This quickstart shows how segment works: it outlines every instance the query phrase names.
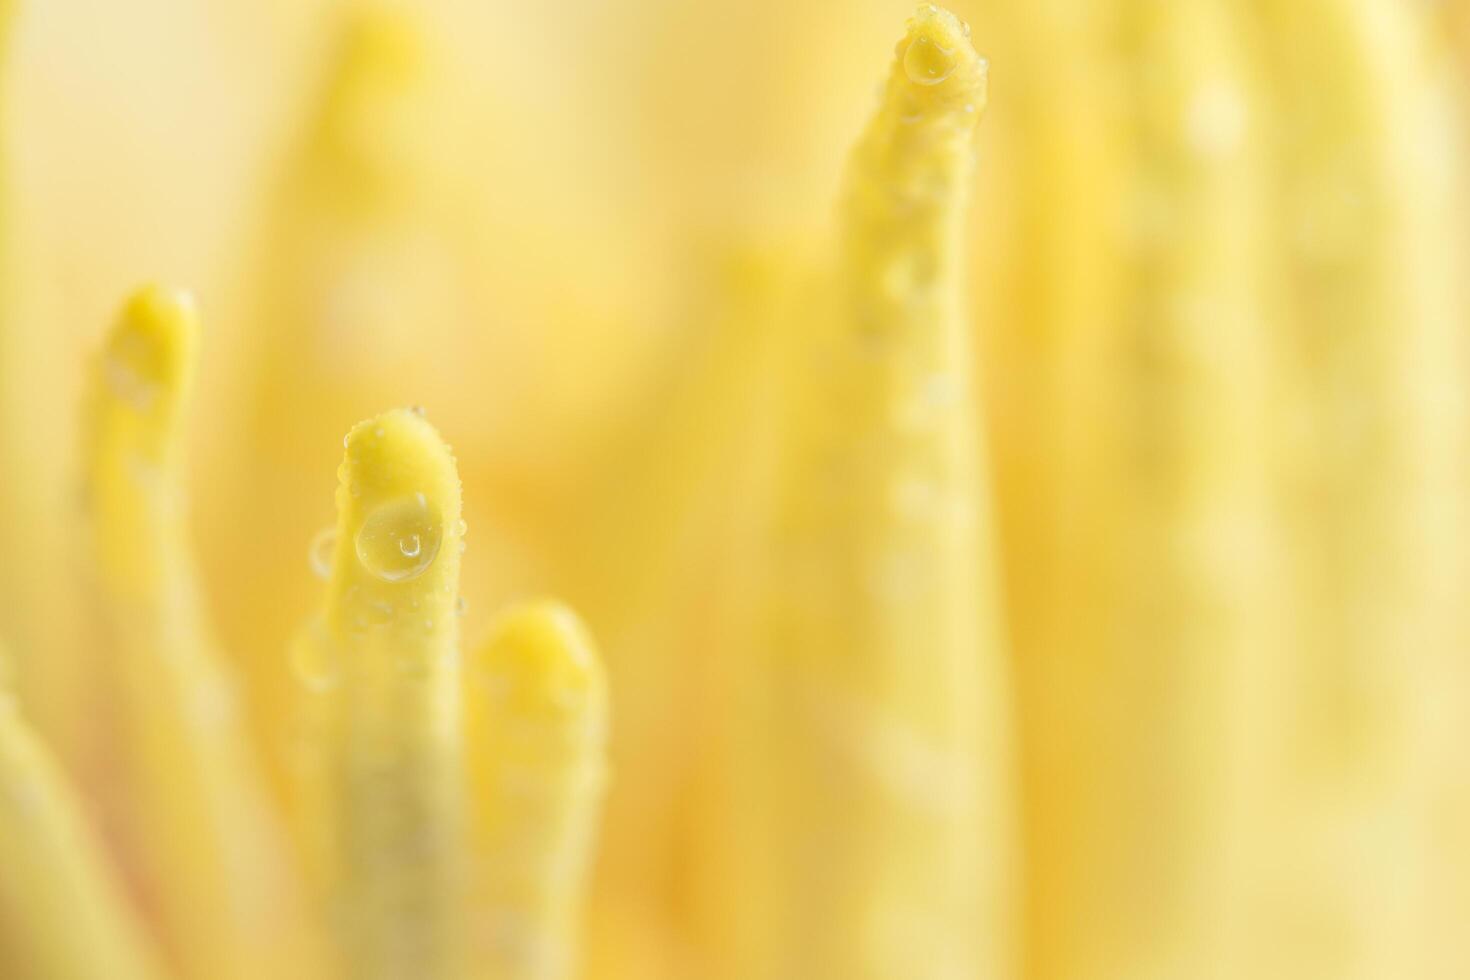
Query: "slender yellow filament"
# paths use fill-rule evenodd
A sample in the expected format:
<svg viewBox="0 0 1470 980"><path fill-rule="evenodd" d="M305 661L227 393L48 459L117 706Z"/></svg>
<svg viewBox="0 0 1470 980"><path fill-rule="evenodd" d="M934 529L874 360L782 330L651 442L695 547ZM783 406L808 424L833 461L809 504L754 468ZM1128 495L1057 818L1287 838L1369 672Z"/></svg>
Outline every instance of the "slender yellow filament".
<svg viewBox="0 0 1470 980"><path fill-rule="evenodd" d="M0 688L0 934L6 938L0 966L8 975L65 980L149 980L163 976L143 927L124 898L74 793L48 751L21 717L12 697Z"/></svg>
<svg viewBox="0 0 1470 980"><path fill-rule="evenodd" d="M297 904L280 837L236 708L234 688L211 637L188 544L182 474L181 431L195 364L200 321L193 299L186 294L152 286L131 298L108 338L91 383L89 496L111 642L106 669L116 670L123 719L127 785L131 791L130 843L183 976L211 980L290 975L294 969L309 971Z"/></svg>
<svg viewBox="0 0 1470 980"><path fill-rule="evenodd" d="M518 606L503 616L467 671L468 758L473 792L474 881L472 958L485 980L557 980L573 975L577 960L579 907L590 864L605 777L608 716L607 686L598 654L585 628L569 609L549 601Z"/></svg>
<svg viewBox="0 0 1470 980"><path fill-rule="evenodd" d="M394 410L359 424L349 433L337 491L338 535L315 654L303 673L332 699L329 753L314 771L327 783L316 804L330 810L338 853L321 863L333 878L328 885L348 976L365 980L439 980L459 976L466 874L457 601L463 533L460 483L451 451L428 422L411 410Z"/></svg>
<svg viewBox="0 0 1470 980"><path fill-rule="evenodd" d="M790 804L783 864L777 956L765 975L820 980L1011 975L1005 857L1013 848L1007 707L988 542L981 541L987 502L976 464L968 325L960 313L961 223L972 169L974 128L985 101L986 68L957 17L926 3L909 23L878 111L848 164L834 310L806 336L779 532L772 686L776 691L771 767L783 779L775 792Z"/></svg>

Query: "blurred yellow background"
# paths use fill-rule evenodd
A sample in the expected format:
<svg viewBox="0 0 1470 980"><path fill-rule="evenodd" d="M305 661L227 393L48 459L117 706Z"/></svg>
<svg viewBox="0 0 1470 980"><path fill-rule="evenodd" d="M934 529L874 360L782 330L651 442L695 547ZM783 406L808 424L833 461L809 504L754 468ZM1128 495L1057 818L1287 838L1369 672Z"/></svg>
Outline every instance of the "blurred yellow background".
<svg viewBox="0 0 1470 980"><path fill-rule="evenodd" d="M789 901L781 884L743 876L747 773L782 751L782 732L756 732L737 692L763 682L759 608L794 569L766 553L784 348L821 276L845 167L913 5L909 1L434 0L391 7L295 0L11 0L5 71L0 364L0 625L21 702L104 828L112 786L99 667L110 651L82 505L84 384L121 300L147 281L187 286L198 295L205 331L185 454L199 579L273 794L288 797L295 724L288 642L319 601L307 546L333 520L332 479L350 426L392 406L421 405L458 456L468 526L462 631L474 645L507 601L551 593L576 608L602 646L612 695L611 775L581 944L588 978L799 977L1092 980L1460 978L1470 976L1470 512L1470 213L1470 4L1455 0L958 0L991 77L957 274L973 356L981 525L974 607L1005 645L982 697L1009 733L982 762L1002 821L972 834L1006 891L972 926L992 955L965 972L916 941L911 968L747 961L753 906ZM816 908L810 942L863 945L837 927ZM869 922L919 938L927 928Z"/></svg>

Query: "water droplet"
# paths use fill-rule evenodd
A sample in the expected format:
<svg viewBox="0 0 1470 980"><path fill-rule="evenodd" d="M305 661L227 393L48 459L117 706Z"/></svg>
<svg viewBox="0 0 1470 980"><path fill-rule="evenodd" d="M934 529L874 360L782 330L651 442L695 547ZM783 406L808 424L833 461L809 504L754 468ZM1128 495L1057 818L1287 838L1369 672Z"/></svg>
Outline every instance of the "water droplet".
<svg viewBox="0 0 1470 980"><path fill-rule="evenodd" d="M962 30L964 37L969 38L972 32L971 25L967 22L962 22Z"/></svg>
<svg viewBox="0 0 1470 980"><path fill-rule="evenodd" d="M308 557L311 570L320 579L325 580L329 577L337 539L337 531L335 526L327 526L318 531L310 543Z"/></svg>
<svg viewBox="0 0 1470 980"><path fill-rule="evenodd" d="M128 360L124 350L108 352L104 359L103 366L104 378L108 386L117 397L139 412L145 412L150 408L157 395L157 387L142 376Z"/></svg>
<svg viewBox="0 0 1470 980"><path fill-rule="evenodd" d="M331 641L319 624L292 646L290 664L293 672L302 685L312 692L325 692L335 688L340 679L340 665L335 644Z"/></svg>
<svg viewBox="0 0 1470 980"><path fill-rule="evenodd" d="M350 434L348 435L344 435L343 440L343 448L346 449L350 447Z"/></svg>
<svg viewBox="0 0 1470 980"><path fill-rule="evenodd" d="M355 548L359 561L372 573L389 582L407 581L423 573L437 557L442 539L442 524L437 507L430 505L422 492L412 496L383 505L368 515L356 537Z"/></svg>
<svg viewBox="0 0 1470 980"><path fill-rule="evenodd" d="M426 413L425 407L421 405L412 405L409 410L411 413L419 417L425 417Z"/></svg>
<svg viewBox="0 0 1470 980"><path fill-rule="evenodd" d="M467 536L468 528L467 521L461 518L458 523L458 531L461 537Z"/></svg>
<svg viewBox="0 0 1470 980"><path fill-rule="evenodd" d="M953 50L939 46L927 37L919 37L910 43L904 57L904 70L910 81L918 85L928 86L942 83L955 71L956 63Z"/></svg>
<svg viewBox="0 0 1470 980"><path fill-rule="evenodd" d="M456 598L455 607L455 611L456 615L461 616L465 615L467 608L466 600L461 596Z"/></svg>

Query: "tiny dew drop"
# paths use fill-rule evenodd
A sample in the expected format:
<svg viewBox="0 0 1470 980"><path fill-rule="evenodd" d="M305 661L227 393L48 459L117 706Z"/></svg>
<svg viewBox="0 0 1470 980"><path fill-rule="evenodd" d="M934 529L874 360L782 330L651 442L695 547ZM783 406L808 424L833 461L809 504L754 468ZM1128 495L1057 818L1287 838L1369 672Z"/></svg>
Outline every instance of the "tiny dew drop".
<svg viewBox="0 0 1470 980"><path fill-rule="evenodd" d="M137 370L123 352L110 352L104 357L103 370L105 381L115 396L141 413L150 409L158 393L157 387Z"/></svg>
<svg viewBox="0 0 1470 980"><path fill-rule="evenodd" d="M911 82L918 85L929 86L938 84L946 80L955 71L956 61L953 51L935 44L929 37L918 37L909 45L904 57L903 65L906 73Z"/></svg>
<svg viewBox="0 0 1470 980"><path fill-rule="evenodd" d="M385 581L396 582L411 580L424 572L436 559L442 540L442 521L437 507L430 504L422 492L382 505L367 515L356 537L355 548L359 561L372 573Z"/></svg>
<svg viewBox="0 0 1470 980"><path fill-rule="evenodd" d="M374 626L386 626L392 622L396 613L392 604L380 601L373 601L367 605L367 622Z"/></svg>
<svg viewBox="0 0 1470 980"><path fill-rule="evenodd" d="M326 580L329 576L337 539L337 529L333 526L328 526L318 531L310 543L308 557L311 569L318 579Z"/></svg>
<svg viewBox="0 0 1470 980"><path fill-rule="evenodd" d="M456 615L461 616L465 615L467 608L466 600L461 596L456 598L455 607L455 611Z"/></svg>
<svg viewBox="0 0 1470 980"><path fill-rule="evenodd" d="M291 653L291 669L302 685L312 692L326 692L336 687L340 677L340 667L335 646L326 635L324 629L317 628L311 630L294 644Z"/></svg>

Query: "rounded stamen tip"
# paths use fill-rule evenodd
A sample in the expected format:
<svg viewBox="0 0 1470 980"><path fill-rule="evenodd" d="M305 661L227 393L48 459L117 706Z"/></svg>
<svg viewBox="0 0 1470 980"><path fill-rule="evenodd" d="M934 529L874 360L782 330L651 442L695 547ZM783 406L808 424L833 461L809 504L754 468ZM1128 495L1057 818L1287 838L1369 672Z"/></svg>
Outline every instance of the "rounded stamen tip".
<svg viewBox="0 0 1470 980"><path fill-rule="evenodd" d="M922 89L940 86L976 89L983 98L987 63L977 55L971 43L969 26L951 12L935 5L926 3L921 5L909 22L906 36L900 43L899 56L904 76L910 84ZM966 96L975 102L976 95L971 93Z"/></svg>
<svg viewBox="0 0 1470 980"><path fill-rule="evenodd" d="M459 484L455 462L448 446L422 413L414 409L404 408L389 411L355 425L343 441L346 452L341 474L342 483L352 499L368 505L390 498L423 494L429 506L444 508L448 497L458 498Z"/></svg>
<svg viewBox="0 0 1470 980"><path fill-rule="evenodd" d="M159 389L174 391L182 387L192 366L200 328L199 306L190 292L151 284L136 292L126 304L106 343L104 351L104 372L107 383L122 400L141 410L151 408Z"/></svg>
<svg viewBox="0 0 1470 980"><path fill-rule="evenodd" d="M603 669L590 633L575 612L555 601L543 600L520 605L501 615L481 652L476 667L497 693L503 710L520 715L595 713L603 711L605 681Z"/></svg>
<svg viewBox="0 0 1470 980"><path fill-rule="evenodd" d="M415 623L424 635L443 633L451 620L465 529L461 516L461 489L453 452L419 409L395 409L355 425L346 437L337 498L339 517L333 547L331 589L344 602L350 595L355 608L347 615L375 622Z"/></svg>

